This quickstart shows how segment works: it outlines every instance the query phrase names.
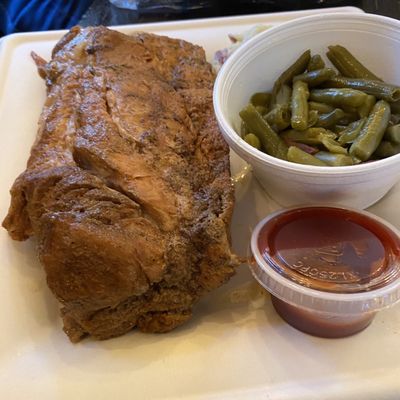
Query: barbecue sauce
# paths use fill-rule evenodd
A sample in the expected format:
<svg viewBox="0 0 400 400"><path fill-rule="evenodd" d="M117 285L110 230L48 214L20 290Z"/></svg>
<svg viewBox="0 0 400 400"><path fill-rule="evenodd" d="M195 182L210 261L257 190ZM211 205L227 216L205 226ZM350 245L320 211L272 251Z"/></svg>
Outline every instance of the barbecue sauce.
<svg viewBox="0 0 400 400"><path fill-rule="evenodd" d="M359 293L380 288L399 278L400 238L383 224L361 213L345 209L329 207L305 207L291 210L278 215L262 228L258 237L258 247L268 265L281 275L296 283L319 291L335 293ZM337 337L350 335L364 329L373 319L374 313L367 313L357 316L342 317L313 312L287 303L273 296L273 304L278 313L290 324L305 332L324 337Z"/></svg>
<svg viewBox="0 0 400 400"><path fill-rule="evenodd" d="M367 327L373 320L375 313L365 313L358 315L342 316L325 313L317 313L291 305L272 295L272 302L275 309L282 318L291 325L299 330L312 335L327 338L336 338L349 336L361 331Z"/></svg>

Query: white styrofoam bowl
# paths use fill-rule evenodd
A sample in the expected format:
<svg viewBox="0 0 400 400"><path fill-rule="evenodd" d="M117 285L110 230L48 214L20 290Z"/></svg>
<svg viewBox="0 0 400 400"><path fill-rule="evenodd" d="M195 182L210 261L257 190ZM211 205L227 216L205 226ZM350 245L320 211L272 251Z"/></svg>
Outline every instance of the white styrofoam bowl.
<svg viewBox="0 0 400 400"><path fill-rule="evenodd" d="M292 21L270 29L258 35L242 46L228 59L218 74L214 89L214 109L221 130L227 142L238 155L252 165L255 174L266 191L279 203L286 206L323 203L337 204L363 209L373 204L385 195L400 178L400 154L381 160L353 166L337 167L321 167L296 164L269 156L247 144L238 134L240 123L239 111L245 106L253 93L272 89L273 84L282 71L292 64L303 51L310 48L313 54L318 53L324 56L328 45L340 44L346 47L371 70L388 82L400 85L400 21L385 17L369 14L342 14L338 13L306 17Z"/></svg>

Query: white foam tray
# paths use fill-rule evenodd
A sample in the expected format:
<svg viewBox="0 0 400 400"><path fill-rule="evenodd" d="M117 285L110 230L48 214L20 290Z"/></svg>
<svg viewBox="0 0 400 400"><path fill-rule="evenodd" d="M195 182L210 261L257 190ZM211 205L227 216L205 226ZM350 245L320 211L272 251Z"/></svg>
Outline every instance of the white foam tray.
<svg viewBox="0 0 400 400"><path fill-rule="evenodd" d="M246 266L242 266L235 277L226 285L203 299L196 308L194 318L187 324L171 333L163 335L146 335L135 331L122 337L102 342L88 340L72 345L62 331L57 303L46 286L44 273L37 260L32 241L18 243L11 240L4 229L0 229L0 300L2 305L0 339L0 399L8 399L162 399L285 399L289 400L372 399L400 399L400 308L396 307L380 313L368 329L350 338L333 340L315 338L299 332L286 324L275 313L268 298L251 278ZM38 76L29 54L31 49L48 58L52 47L63 31L12 35L2 40L0 51L0 180L2 189L0 193L0 219L5 216L9 203L8 191L16 176L23 170L36 134L37 120L45 98L45 85ZM214 51L228 44L227 34L241 31L259 23L274 25L301 16L313 14L321 11L294 12L120 27L121 31L145 30L185 39L204 46L210 58ZM237 187L237 204L232 226L234 249L245 255L251 229L258 220L277 207L260 189L250 175ZM400 187L397 186L371 210L400 227ZM237 157L232 156L233 172L240 170L243 164ZM358 12L362 10L349 7L337 11Z"/></svg>

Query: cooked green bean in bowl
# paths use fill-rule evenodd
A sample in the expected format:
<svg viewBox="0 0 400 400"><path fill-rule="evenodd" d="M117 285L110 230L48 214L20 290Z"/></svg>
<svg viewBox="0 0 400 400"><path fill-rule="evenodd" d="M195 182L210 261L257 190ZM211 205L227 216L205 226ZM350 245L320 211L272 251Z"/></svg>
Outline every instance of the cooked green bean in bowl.
<svg viewBox="0 0 400 400"><path fill-rule="evenodd" d="M248 103L239 113L242 120L240 133L246 142L272 156L297 163L319 166L347 166L388 157L400 153L400 87L385 82L371 71L342 45L329 45L326 56L336 69L327 67L320 54L311 55L310 49L303 52L276 80L270 92L257 92L252 95Z"/></svg>
<svg viewBox="0 0 400 400"><path fill-rule="evenodd" d="M332 203L358 208L365 208L382 198L400 179L400 68L394 67L399 64L400 46L400 21L371 14L343 14L335 13L301 18L272 28L260 34L239 48L227 61L218 74L214 89L214 109L221 130L230 147L252 166L255 176L272 198L284 206L311 203Z"/></svg>

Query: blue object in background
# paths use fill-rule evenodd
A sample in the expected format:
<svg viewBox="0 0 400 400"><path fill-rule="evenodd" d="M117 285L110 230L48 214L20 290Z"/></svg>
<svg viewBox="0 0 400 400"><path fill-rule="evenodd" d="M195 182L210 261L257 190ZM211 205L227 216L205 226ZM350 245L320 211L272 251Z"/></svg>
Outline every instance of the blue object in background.
<svg viewBox="0 0 400 400"><path fill-rule="evenodd" d="M16 32L23 32L49 30L70 28L76 24L91 4L93 0L0 0L0 35L5 35Z"/></svg>

